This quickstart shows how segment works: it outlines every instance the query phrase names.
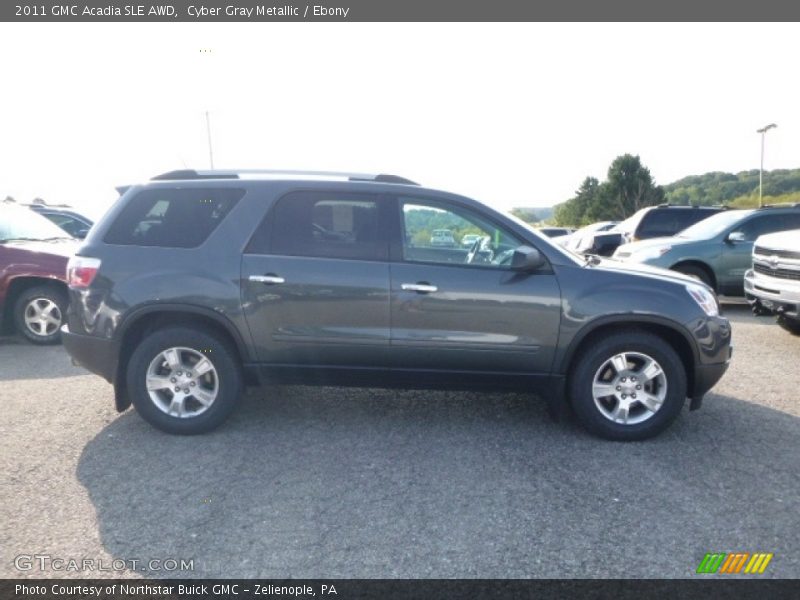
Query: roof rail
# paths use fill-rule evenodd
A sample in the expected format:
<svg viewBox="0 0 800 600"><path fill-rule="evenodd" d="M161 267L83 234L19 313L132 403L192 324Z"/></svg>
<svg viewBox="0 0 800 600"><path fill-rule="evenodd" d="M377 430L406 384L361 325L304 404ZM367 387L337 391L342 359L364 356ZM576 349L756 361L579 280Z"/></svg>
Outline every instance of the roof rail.
<svg viewBox="0 0 800 600"><path fill-rule="evenodd" d="M365 174L344 172L322 171L287 170L249 169L203 170L184 169L171 171L152 177L152 180L187 180L210 179L239 179L243 175L264 175L276 177L284 176L295 177L304 177L326 179L334 178L352 181L367 181L383 183L393 183L409 185L419 185L419 184L403 177L387 174Z"/></svg>

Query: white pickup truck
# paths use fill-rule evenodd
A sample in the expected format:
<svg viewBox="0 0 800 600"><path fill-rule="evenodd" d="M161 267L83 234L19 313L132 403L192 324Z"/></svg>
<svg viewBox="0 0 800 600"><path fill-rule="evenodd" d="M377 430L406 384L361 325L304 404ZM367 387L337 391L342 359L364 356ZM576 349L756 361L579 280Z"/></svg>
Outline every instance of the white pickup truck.
<svg viewBox="0 0 800 600"><path fill-rule="evenodd" d="M746 297L756 314L774 313L783 327L795 334L800 334L800 230L791 230L764 235L758 238L753 247L753 267L745 273L744 284Z"/></svg>

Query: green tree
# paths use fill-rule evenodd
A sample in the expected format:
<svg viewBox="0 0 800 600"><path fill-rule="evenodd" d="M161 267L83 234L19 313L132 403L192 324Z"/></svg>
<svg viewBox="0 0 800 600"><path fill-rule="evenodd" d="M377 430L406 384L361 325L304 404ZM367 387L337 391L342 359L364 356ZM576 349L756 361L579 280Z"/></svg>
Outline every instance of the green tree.
<svg viewBox="0 0 800 600"><path fill-rule="evenodd" d="M650 172L641 162L640 157L626 154L616 158L612 163L608 172L606 187L606 200L602 209L593 217L597 220L624 219L642 208L664 202L664 191L661 187L656 185Z"/></svg>
<svg viewBox="0 0 800 600"><path fill-rule="evenodd" d="M579 226L587 223L589 218L589 214L598 211L596 205L601 202L601 184L596 178L590 177L586 177L573 198L566 202L555 207L554 220L558 225L567 226Z"/></svg>

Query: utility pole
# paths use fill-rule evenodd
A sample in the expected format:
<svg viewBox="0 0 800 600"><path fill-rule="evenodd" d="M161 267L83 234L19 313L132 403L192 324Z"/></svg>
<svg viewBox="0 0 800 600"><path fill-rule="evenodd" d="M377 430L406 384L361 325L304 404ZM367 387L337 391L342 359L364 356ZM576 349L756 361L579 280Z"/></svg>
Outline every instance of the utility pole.
<svg viewBox="0 0 800 600"><path fill-rule="evenodd" d="M759 206L761 207L763 204L762 196L763 180L764 154L765 140L765 136L766 132L773 128L777 127L776 123L772 123L757 130L756 132L761 134L761 157L759 175Z"/></svg>

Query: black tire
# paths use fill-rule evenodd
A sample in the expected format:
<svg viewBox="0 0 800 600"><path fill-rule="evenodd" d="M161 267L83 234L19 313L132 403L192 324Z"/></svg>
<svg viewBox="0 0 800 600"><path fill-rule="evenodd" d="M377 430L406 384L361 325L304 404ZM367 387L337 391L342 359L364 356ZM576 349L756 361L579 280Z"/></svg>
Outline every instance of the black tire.
<svg viewBox="0 0 800 600"><path fill-rule="evenodd" d="M644 440L660 433L674 421L684 405L687 395L687 377L684 365L675 350L662 338L647 332L636 330L624 330L597 341L584 348L577 357L571 370L568 385L568 395L579 422L591 433L603 438L620 441ZM665 379L665 398L658 409L640 423L628 424L618 423L605 416L596 403L593 394L595 376L609 359L621 353L645 355L655 360L660 366ZM634 402L634 411L647 415L643 405ZM598 400L601 404L607 400Z"/></svg>
<svg viewBox="0 0 800 600"><path fill-rule="evenodd" d="M239 357L229 342L194 327L166 327L149 335L135 349L127 366L126 379L127 388L133 404L140 415L153 426L168 433L186 435L206 433L220 426L231 414L241 399L243 391L243 379ZM183 348L188 351L182 355L188 360L200 353L210 361L215 371L207 377L216 381L216 397L203 412L195 416L179 417L163 411L151 397L146 384L148 370L160 354L171 348ZM173 393L172 389L158 389L157 398L166 404ZM178 372L168 368L165 360L160 368L168 374L164 376L171 381L171 376ZM185 404L201 409L200 403L189 394ZM186 389L192 392L200 387Z"/></svg>
<svg viewBox="0 0 800 600"><path fill-rule="evenodd" d="M777 317L776 321L780 327L794 335L800 336L800 320L786 318L786 317L781 315Z"/></svg>
<svg viewBox="0 0 800 600"><path fill-rule="evenodd" d="M61 341L60 327L64 322L68 300L66 292L55 285L37 285L23 291L16 299L13 310L13 319L16 330L25 338L34 344L43 345L56 344ZM30 323L26 320L26 316L33 316L31 312L49 305L54 307L46 313L56 321Z"/></svg>
<svg viewBox="0 0 800 600"><path fill-rule="evenodd" d="M714 289L714 284L712 279L707 270L702 267L689 264L684 265L678 265L672 268L676 271L694 278Z"/></svg>

